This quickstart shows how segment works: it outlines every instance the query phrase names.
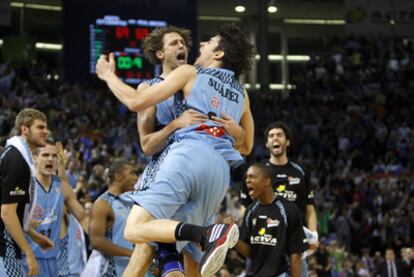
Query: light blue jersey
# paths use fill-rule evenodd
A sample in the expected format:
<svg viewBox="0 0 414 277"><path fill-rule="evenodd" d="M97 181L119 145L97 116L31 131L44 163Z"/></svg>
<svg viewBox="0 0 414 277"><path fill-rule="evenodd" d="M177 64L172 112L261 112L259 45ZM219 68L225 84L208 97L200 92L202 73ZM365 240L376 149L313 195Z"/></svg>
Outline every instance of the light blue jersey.
<svg viewBox="0 0 414 277"><path fill-rule="evenodd" d="M225 196L230 182L230 167L240 164L243 160L240 154L233 147L234 141L224 130L223 128L212 121L208 121L203 124L192 125L187 128L179 130L173 135L174 142L168 146L159 156L157 165L154 169L153 180L145 190L136 192L130 195L133 201L144 208L156 218L169 218L179 221L205 226L213 223L215 216L215 211ZM229 115L238 123L243 112L244 102L244 90L235 77L233 72L225 69L203 68L197 68L197 77L190 95L181 103L182 109L179 108L180 103L174 103L176 117L186 108L192 108L204 114L214 114L219 117L223 112ZM182 249L184 242L179 242L178 250Z"/></svg>
<svg viewBox="0 0 414 277"><path fill-rule="evenodd" d="M56 176L52 176L51 187L50 185L49 191L45 191L42 185L36 179L35 188L35 192L33 221L37 226L35 231L48 237L54 244L53 250L42 250L40 246L34 242L27 235L26 237L33 251L36 258L56 258L59 251L59 237L64 201L64 197L61 185L61 179Z"/></svg>
<svg viewBox="0 0 414 277"><path fill-rule="evenodd" d="M32 219L36 226L35 231L46 236L54 243L54 247L50 250L43 250L39 245L32 241L30 237L26 235L26 238L30 245L34 253L36 259L39 265L39 274L36 276L49 277L53 277L57 276L57 257L59 250L59 238L64 201L64 197L61 185L61 179L56 176L52 176L50 188L46 191L37 179L35 183L34 211ZM25 268L28 268L26 263L25 256L22 260Z"/></svg>
<svg viewBox="0 0 414 277"><path fill-rule="evenodd" d="M218 68L206 68L196 67L197 71L197 76L194 85L188 97L184 99L182 104L187 108L193 109L210 116L213 115L219 117L224 113L233 118L238 124L243 113L244 101L244 90L242 86L234 76L234 72L226 69ZM188 138L200 140L208 144L221 154L225 160L227 160L231 166L237 166L244 161L240 154L234 147L234 139L221 128L219 124L209 120L202 124L193 125L176 131L174 135L175 140L187 139ZM186 109L175 109L175 113L179 113ZM176 102L174 106L180 106Z"/></svg>
<svg viewBox="0 0 414 277"><path fill-rule="evenodd" d="M176 96L172 96L167 99L157 104L156 103L155 126L156 131L160 130L167 125L176 118L176 113L174 105L174 97ZM159 159L160 152L149 158L148 164L143 173L142 180L138 190L146 190L150 184L154 181L155 175L158 170L159 166L163 159ZM162 82L164 79L161 77L156 77L145 82L151 86L158 83Z"/></svg>
<svg viewBox="0 0 414 277"><path fill-rule="evenodd" d="M114 212L114 222L111 228L107 229L105 233L105 238L115 244L121 247L127 248L133 250L133 244L124 239L123 234L127 218L131 209L125 205L119 200L118 196L114 195L107 191L97 199L107 201L112 208ZM103 256L106 258L101 262L100 269L100 276L109 277L121 277L129 261L129 257L113 256Z"/></svg>
<svg viewBox="0 0 414 277"><path fill-rule="evenodd" d="M171 121L175 119L174 116L173 108L174 102L174 96L172 96L167 99L157 104L156 105L156 130L159 130L170 123ZM154 78L149 80L144 83L146 83L151 86L151 85L159 83L164 80L162 77L156 77Z"/></svg>
<svg viewBox="0 0 414 277"><path fill-rule="evenodd" d="M60 250L57 258L58 264L59 277L69 277L80 276L80 274L83 270L85 266L87 257L85 240L82 228L79 223L73 215L69 214L67 218L68 220L67 232L65 236L60 240L59 246Z"/></svg>

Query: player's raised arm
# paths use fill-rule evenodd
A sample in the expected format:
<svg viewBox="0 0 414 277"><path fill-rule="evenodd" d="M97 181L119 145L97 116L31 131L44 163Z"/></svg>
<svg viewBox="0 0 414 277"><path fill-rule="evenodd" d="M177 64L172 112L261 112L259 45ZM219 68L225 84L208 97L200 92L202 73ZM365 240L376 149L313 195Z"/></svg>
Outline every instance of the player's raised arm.
<svg viewBox="0 0 414 277"><path fill-rule="evenodd" d="M180 90L185 90L189 91L192 81L195 77L196 72L194 66L186 65L181 66L169 74L169 75L163 82L149 87L143 90L142 93L137 94L135 89L122 82L115 74L115 59L112 52L109 56L101 55L97 62L96 71L99 78L106 82L113 94L125 105L132 111L139 112L144 110L149 107L166 99L175 93Z"/></svg>

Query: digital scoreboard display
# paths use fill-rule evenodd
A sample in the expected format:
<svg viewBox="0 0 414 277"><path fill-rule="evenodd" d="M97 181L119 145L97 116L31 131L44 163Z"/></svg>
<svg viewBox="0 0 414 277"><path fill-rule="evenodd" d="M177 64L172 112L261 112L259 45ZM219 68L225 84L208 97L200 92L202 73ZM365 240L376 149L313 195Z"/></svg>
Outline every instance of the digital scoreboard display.
<svg viewBox="0 0 414 277"><path fill-rule="evenodd" d="M163 27L167 26L166 21L162 21L138 19L122 19L118 16L108 15L98 19L89 27L90 49L90 73L95 73L95 69L96 63L102 53L106 55L112 52L115 54L117 75L125 82L131 84L138 84L144 80L152 78L160 74L161 66L153 66L145 57L141 45L143 38L147 35L154 29L158 27Z"/></svg>

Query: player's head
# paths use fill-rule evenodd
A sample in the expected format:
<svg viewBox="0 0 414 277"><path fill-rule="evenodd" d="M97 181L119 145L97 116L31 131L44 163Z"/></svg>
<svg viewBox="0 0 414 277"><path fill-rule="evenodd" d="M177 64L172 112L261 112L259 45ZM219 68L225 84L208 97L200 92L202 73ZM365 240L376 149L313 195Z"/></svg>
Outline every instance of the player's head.
<svg viewBox="0 0 414 277"><path fill-rule="evenodd" d="M279 121L271 123L265 130L264 136L266 140L266 146L269 150L270 154L275 157L279 157L287 154L287 149L290 145L291 140L292 138L292 134L290 129L284 122Z"/></svg>
<svg viewBox="0 0 414 277"><path fill-rule="evenodd" d="M45 146L45 142L48 134L47 124L47 120L46 115L38 110L30 108L26 108L19 112L20 113L16 116L15 123L15 127L17 134L23 136L29 145L35 147L33 148Z"/></svg>
<svg viewBox="0 0 414 277"><path fill-rule="evenodd" d="M161 64L165 65L172 69L174 69L180 65L187 63L188 56L188 52L192 44L191 34L190 30L173 26L169 26L167 27L154 29L143 41L142 47L146 56L153 65Z"/></svg>
<svg viewBox="0 0 414 277"><path fill-rule="evenodd" d="M264 195L269 193L273 193L272 181L273 179L273 173L270 167L264 164L259 163L255 163L249 167L246 173L246 178L245 180L249 195L253 199L260 199Z"/></svg>
<svg viewBox="0 0 414 277"><path fill-rule="evenodd" d="M221 25L217 34L208 41L200 43L200 54L195 64L201 66L209 66L214 61L218 61L221 63L221 67L234 71L237 77L242 73L250 70L255 53L253 45L249 41L246 35L241 30L241 29L234 24Z"/></svg>
<svg viewBox="0 0 414 277"><path fill-rule="evenodd" d="M108 177L110 186L119 186L122 192L131 191L134 189L134 186L138 179L135 171L133 167L129 162L124 159L116 159L110 166L108 172Z"/></svg>
<svg viewBox="0 0 414 277"><path fill-rule="evenodd" d="M41 175L46 176L50 176L55 174L57 170L59 161L58 156L57 148L54 142L50 140L46 140L45 145L46 146L38 147L36 150L34 154L36 171Z"/></svg>

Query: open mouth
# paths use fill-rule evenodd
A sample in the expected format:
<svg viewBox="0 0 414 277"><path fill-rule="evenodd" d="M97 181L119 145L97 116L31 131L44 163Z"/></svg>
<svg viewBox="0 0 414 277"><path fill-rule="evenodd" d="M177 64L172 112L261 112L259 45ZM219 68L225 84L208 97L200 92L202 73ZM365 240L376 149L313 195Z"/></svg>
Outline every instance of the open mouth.
<svg viewBox="0 0 414 277"><path fill-rule="evenodd" d="M247 185L247 190L249 195L251 196L252 195L254 191L252 187L248 186Z"/></svg>
<svg viewBox="0 0 414 277"><path fill-rule="evenodd" d="M185 53L181 52L177 54L177 60L180 61L185 62L186 58L186 57Z"/></svg>
<svg viewBox="0 0 414 277"><path fill-rule="evenodd" d="M281 148L281 145L279 144L275 144L272 146L274 147L272 148L277 150Z"/></svg>
<svg viewBox="0 0 414 277"><path fill-rule="evenodd" d="M51 169L49 170L53 169L53 165L46 165L45 168L47 169Z"/></svg>

